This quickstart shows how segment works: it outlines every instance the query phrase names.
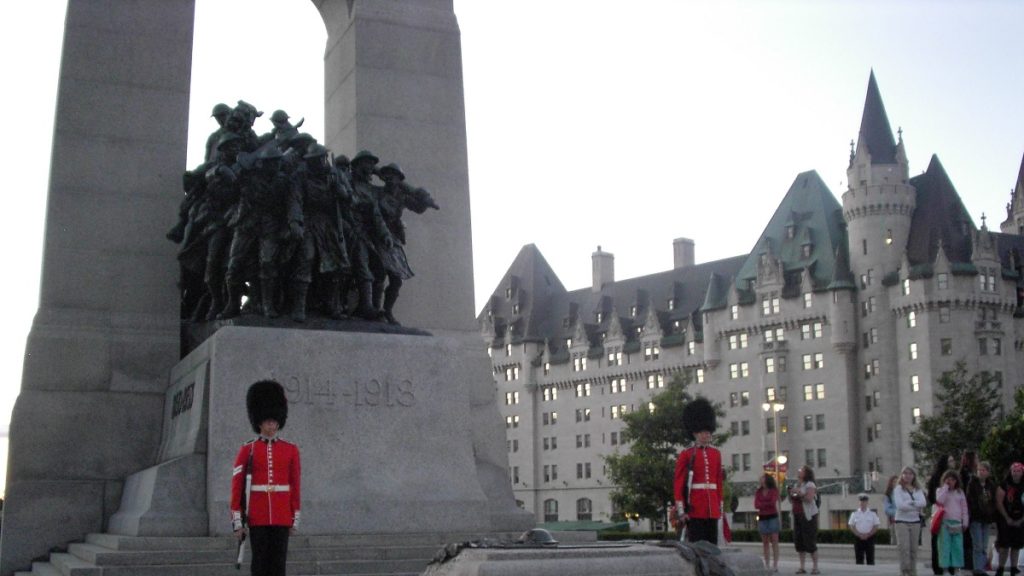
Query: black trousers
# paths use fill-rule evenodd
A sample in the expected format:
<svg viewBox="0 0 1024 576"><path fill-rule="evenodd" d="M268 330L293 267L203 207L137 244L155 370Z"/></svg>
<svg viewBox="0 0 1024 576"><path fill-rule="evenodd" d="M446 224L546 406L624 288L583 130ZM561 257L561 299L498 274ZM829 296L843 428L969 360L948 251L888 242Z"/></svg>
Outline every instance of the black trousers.
<svg viewBox="0 0 1024 576"><path fill-rule="evenodd" d="M686 525L686 538L688 542L697 542L703 540L718 545L718 519L702 519L688 518Z"/></svg>
<svg viewBox="0 0 1024 576"><path fill-rule="evenodd" d="M249 531L250 543L252 548L251 571L252 576L286 576L286 562L290 527L284 526L250 526Z"/></svg>
<svg viewBox="0 0 1024 576"><path fill-rule="evenodd" d="M875 536L871 536L870 538L863 540L858 538L854 540L854 545L856 564L865 564L865 559L867 565L875 565Z"/></svg>

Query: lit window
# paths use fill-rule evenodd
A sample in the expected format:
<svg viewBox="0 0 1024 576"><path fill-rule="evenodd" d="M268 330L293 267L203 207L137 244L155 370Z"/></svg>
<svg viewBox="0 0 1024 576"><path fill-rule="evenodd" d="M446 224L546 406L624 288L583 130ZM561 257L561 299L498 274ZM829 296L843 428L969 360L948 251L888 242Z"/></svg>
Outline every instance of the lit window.
<svg viewBox="0 0 1024 576"><path fill-rule="evenodd" d="M506 356L510 356L512 352L512 345L510 344L506 344L505 347L505 354Z"/></svg>
<svg viewBox="0 0 1024 576"><path fill-rule="evenodd" d="M935 276L938 290L944 290L948 289L948 273L940 273Z"/></svg>
<svg viewBox="0 0 1024 576"><path fill-rule="evenodd" d="M803 389L804 391L804 401L810 401L814 399L814 390L812 385L804 385Z"/></svg>
<svg viewBox="0 0 1024 576"><path fill-rule="evenodd" d="M815 399L820 400L825 399L825 386L823 383L815 384Z"/></svg>
<svg viewBox="0 0 1024 576"><path fill-rule="evenodd" d="M695 341L691 341L687 343L687 354L690 355L694 355L695 351Z"/></svg>
<svg viewBox="0 0 1024 576"><path fill-rule="evenodd" d="M918 350L917 343L909 343L909 360L916 360L918 356Z"/></svg>
<svg viewBox="0 0 1024 576"><path fill-rule="evenodd" d="M803 294L803 305L805 309L813 308L813 293L808 292Z"/></svg>
<svg viewBox="0 0 1024 576"><path fill-rule="evenodd" d="M917 326L916 311L911 311L907 314L906 318L907 328L913 328Z"/></svg>
<svg viewBox="0 0 1024 576"><path fill-rule="evenodd" d="M739 404L739 394L735 392L731 392L733 393L730 393L730 407L737 407Z"/></svg>
<svg viewBox="0 0 1024 576"><path fill-rule="evenodd" d="M670 310L674 310L675 308L675 298L671 298L667 300L667 309Z"/></svg>
<svg viewBox="0 0 1024 576"><path fill-rule="evenodd" d="M921 410L918 406L912 409L912 424L920 424L921 418Z"/></svg>
<svg viewBox="0 0 1024 576"><path fill-rule="evenodd" d="M769 358L765 358L765 373L775 373L775 359L771 357L767 357Z"/></svg>
<svg viewBox="0 0 1024 576"><path fill-rule="evenodd" d="M902 284L902 294L905 295L909 295L911 292L911 282L909 279L905 279Z"/></svg>
<svg viewBox="0 0 1024 576"><path fill-rule="evenodd" d="M910 386L912 392L917 392L920 390L919 385L919 376L915 374L916 375L911 375L910 380Z"/></svg>
<svg viewBox="0 0 1024 576"><path fill-rule="evenodd" d="M766 390L766 400L769 402L776 402L776 391L774 387L767 387Z"/></svg>
<svg viewBox="0 0 1024 576"><path fill-rule="evenodd" d="M655 405L653 402L649 402L648 405L648 409L649 413L654 414L655 410Z"/></svg>
<svg viewBox="0 0 1024 576"><path fill-rule="evenodd" d="M730 308L730 319L733 320L738 320L739 316L739 309L738 305L732 305Z"/></svg>
<svg viewBox="0 0 1024 576"><path fill-rule="evenodd" d="M622 353L618 351L613 351L608 353L608 366L617 366L622 365Z"/></svg>
<svg viewBox="0 0 1024 576"><path fill-rule="evenodd" d="M704 383L704 379L705 377L703 368L700 368L696 369L696 380L698 384Z"/></svg>
<svg viewBox="0 0 1024 576"><path fill-rule="evenodd" d="M543 373L547 375L550 371L550 366L551 368L550 362L545 362L543 366Z"/></svg>
<svg viewBox="0 0 1024 576"><path fill-rule="evenodd" d="M653 360L657 360L660 355L660 349L658 345L652 344L647 344L644 349L644 361Z"/></svg>
<svg viewBox="0 0 1024 576"><path fill-rule="evenodd" d="M750 398L749 393L748 391L744 391L740 393L740 405L745 406L749 405Z"/></svg>

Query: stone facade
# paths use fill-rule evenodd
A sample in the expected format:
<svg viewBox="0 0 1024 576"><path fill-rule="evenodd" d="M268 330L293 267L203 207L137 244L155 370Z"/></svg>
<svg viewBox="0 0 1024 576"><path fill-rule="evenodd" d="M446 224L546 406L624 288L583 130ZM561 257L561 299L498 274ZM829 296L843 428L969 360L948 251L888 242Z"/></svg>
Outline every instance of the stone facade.
<svg viewBox="0 0 1024 576"><path fill-rule="evenodd" d="M1024 236L1007 224L1001 233L975 226L936 156L922 175L910 179L902 136L894 138L872 73L857 144L849 158L849 186L839 202L814 171L798 174L751 253L700 265L676 253L674 270L615 281L612 255L599 249L593 254L593 285L569 292L534 245L524 246L478 317L492 360L498 400L506 426L511 479L517 500L539 520L609 520L614 514L603 456L621 449L622 412L648 408L649 399L678 374L688 375L692 391L722 405L726 412L719 425L734 433L721 449L741 494L755 482L763 464L775 456L776 422L762 404L776 402L779 451L788 455L791 469L806 463L814 467L825 496L820 522L827 527L856 507L853 494L866 487L881 493L889 476L914 460L908 437L920 416L934 412L936 381L962 359L971 373L985 371L997 376L1006 406L1024 379ZM1007 222L1024 217L1019 178ZM740 512L753 510L750 497L740 500Z"/></svg>

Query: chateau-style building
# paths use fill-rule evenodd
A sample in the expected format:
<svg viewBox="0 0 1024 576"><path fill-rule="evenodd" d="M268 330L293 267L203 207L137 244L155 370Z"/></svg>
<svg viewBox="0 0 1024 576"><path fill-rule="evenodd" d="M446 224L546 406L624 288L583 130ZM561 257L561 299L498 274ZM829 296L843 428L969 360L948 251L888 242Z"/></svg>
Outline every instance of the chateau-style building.
<svg viewBox="0 0 1024 576"><path fill-rule="evenodd" d="M822 526L842 525L856 504L852 494L866 487L880 493L888 477L915 460L908 436L921 417L935 412L937 379L963 360L971 373L987 371L998 381L1006 407L1011 405L1014 389L1024 385L1024 161L1000 233L975 225L936 155L923 174L910 178L903 137L894 137L872 72L856 146L849 157L848 184L840 203L814 170L798 174L749 254L696 265L692 240L675 240L673 270L616 281L613 256L599 247L593 254L593 284L567 291L534 244L523 247L478 317L492 360L498 398L506 426L511 480L517 499L541 521L610 520L616 513L609 500L611 489L602 457L621 449L622 413L649 408L649 399L677 374L688 373L692 391L722 405L726 412L719 425L733 432L722 453L740 494L747 492L778 447L793 468L806 463L814 467L824 494ZM751 498L740 498L738 525L750 522Z"/></svg>

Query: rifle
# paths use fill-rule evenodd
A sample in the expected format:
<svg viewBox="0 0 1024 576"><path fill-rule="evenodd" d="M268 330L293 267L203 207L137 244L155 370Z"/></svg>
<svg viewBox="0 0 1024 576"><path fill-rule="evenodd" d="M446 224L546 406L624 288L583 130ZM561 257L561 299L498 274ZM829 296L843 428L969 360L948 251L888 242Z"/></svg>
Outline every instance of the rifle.
<svg viewBox="0 0 1024 576"><path fill-rule="evenodd" d="M240 570L244 554L246 537L247 515L251 490L252 480L253 446L251 446L249 455L244 469L245 477L245 492L240 505L242 525L242 536L238 544L238 549L236 561L236 570Z"/></svg>

